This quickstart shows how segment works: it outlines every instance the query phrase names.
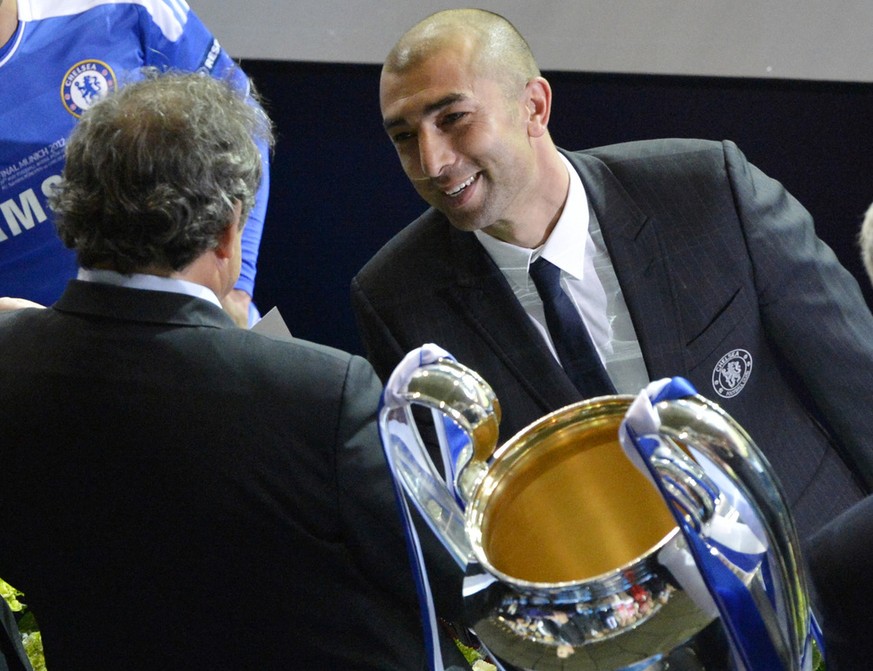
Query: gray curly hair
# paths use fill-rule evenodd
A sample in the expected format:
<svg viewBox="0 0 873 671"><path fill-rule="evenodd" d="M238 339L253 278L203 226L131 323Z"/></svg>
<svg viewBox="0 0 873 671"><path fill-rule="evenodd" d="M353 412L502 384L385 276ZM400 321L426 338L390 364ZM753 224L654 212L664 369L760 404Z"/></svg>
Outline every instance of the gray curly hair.
<svg viewBox="0 0 873 671"><path fill-rule="evenodd" d="M232 219L235 203L242 204L241 227L254 203L263 168L257 141L273 147L272 124L253 94L250 102L229 83L198 73L161 72L147 68L141 80L125 85L86 111L68 140L62 180L50 198L57 230L66 247L76 250L80 266L109 268L126 274L145 269L182 270L205 251L216 248L219 235Z"/></svg>

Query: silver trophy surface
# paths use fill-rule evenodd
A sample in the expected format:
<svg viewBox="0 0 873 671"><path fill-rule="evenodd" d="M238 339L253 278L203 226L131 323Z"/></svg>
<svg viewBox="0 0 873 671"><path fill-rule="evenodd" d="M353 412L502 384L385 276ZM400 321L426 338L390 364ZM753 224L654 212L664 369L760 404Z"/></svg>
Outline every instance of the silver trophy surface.
<svg viewBox="0 0 873 671"><path fill-rule="evenodd" d="M497 662L507 669L581 671L651 671L683 668L792 671L813 670L813 630L794 526L773 471L747 434L718 406L695 394L653 402L646 396L607 396L579 402L544 416L498 446L499 402L482 377L434 348L408 356L387 383L379 426L389 466L397 483L463 571L466 622ZM436 421L446 476L434 467L411 415L414 405L432 409ZM721 634L715 664L698 657L694 645L715 629Z"/></svg>

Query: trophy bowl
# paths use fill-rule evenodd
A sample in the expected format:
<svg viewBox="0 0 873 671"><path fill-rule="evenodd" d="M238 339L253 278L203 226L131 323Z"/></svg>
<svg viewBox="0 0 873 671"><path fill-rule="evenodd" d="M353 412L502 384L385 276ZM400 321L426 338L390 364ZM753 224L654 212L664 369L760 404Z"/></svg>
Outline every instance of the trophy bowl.
<svg viewBox="0 0 873 671"><path fill-rule="evenodd" d="M465 606L472 628L492 653L525 669L588 670L646 668L688 642L717 617L696 605L660 558L682 556L685 543L670 511L653 484L627 459L617 439L619 426L633 397L611 396L587 400L550 413L511 438L496 451L466 505L466 532L476 559L466 573L483 571L497 579L484 589L465 595Z"/></svg>
<svg viewBox="0 0 873 671"><path fill-rule="evenodd" d="M715 404L697 395L687 381L677 378L652 383L636 397L617 395L586 399L543 416L497 447L500 405L492 390L477 373L438 352L411 352L388 381L380 411L380 433L388 464L399 491L410 500L462 570L465 623L503 668L530 671L652 671L669 669L799 671L811 668L814 633L794 526L780 487L765 458L742 428ZM414 404L431 410L444 468L438 471L421 438L411 408ZM426 575L426 562L420 549L417 553Z"/></svg>

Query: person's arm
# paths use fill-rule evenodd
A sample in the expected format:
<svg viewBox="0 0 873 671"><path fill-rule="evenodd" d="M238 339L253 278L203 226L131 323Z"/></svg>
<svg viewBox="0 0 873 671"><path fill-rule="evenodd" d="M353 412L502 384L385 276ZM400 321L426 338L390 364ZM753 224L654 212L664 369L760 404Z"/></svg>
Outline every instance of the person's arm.
<svg viewBox="0 0 873 671"><path fill-rule="evenodd" d="M807 551L810 575L815 586L821 613L828 665L834 662L834 669L865 669L873 657L873 639L870 635L871 616L865 586L873 569L873 497L868 497L834 519L813 537Z"/></svg>
<svg viewBox="0 0 873 671"><path fill-rule="evenodd" d="M382 390L382 386L369 364L361 357L352 357L349 362L343 392L338 429L336 463L340 497L346 501L339 506L346 536L356 556L361 558L363 571L373 577L388 591L401 591L414 598L411 573L408 565L404 535L393 485L382 448L377 425L377 414Z"/></svg>
<svg viewBox="0 0 873 671"><path fill-rule="evenodd" d="M873 319L855 279L841 264L831 249L816 236L811 215L783 186L749 163L736 146L729 142L724 144L725 159L754 270L758 302L767 335L804 385L821 417L844 451L844 458L865 483L873 491L873 414L863 407L864 400L873 397Z"/></svg>
<svg viewBox="0 0 873 671"><path fill-rule="evenodd" d="M189 71L204 71L215 78L229 81L246 94L248 102L253 105L260 105L255 97L250 79L239 65L220 45L217 39L193 11L189 10L181 23L181 31L173 40L152 18L147 12L142 12L141 26L144 36L144 52L146 56L146 65ZM257 142L262 159L262 177L253 207L248 216L242 239L242 261L240 273L232 295L222 302L226 310L241 327L251 326L261 316L252 302L257 270L257 262L269 196L270 174L270 162L269 149L263 142Z"/></svg>
<svg viewBox="0 0 873 671"><path fill-rule="evenodd" d="M255 204L249 213L242 237L242 261L239 278L232 292L237 305L241 310L244 302L247 325L251 326L261 316L252 301L257 271L257 263L268 203L270 182L270 162L269 149L259 141L258 145L262 160L262 177L256 196Z"/></svg>
<svg viewBox="0 0 873 671"><path fill-rule="evenodd" d="M337 457L339 488L346 500L341 505L351 545L366 564L362 568L385 590L408 602L413 617L419 618L419 606L401 513L378 433L376 421L382 387L368 363L360 357L353 357L349 367L343 402L344 411L342 448ZM438 615L451 620L459 620L462 615L462 573L432 532L422 521L414 506L411 510L417 527L426 562L429 581Z"/></svg>

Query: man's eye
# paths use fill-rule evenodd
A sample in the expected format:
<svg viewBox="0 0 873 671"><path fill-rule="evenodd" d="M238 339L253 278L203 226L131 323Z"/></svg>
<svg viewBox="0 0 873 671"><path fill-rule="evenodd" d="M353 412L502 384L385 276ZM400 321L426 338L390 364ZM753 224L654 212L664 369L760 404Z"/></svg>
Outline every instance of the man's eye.
<svg viewBox="0 0 873 671"><path fill-rule="evenodd" d="M396 144L404 142L412 138L413 134L410 132L400 132L392 135L392 141Z"/></svg>
<svg viewBox="0 0 873 671"><path fill-rule="evenodd" d="M467 112L452 112L454 113L449 113L443 116L442 121L445 124L451 124L457 121L466 116Z"/></svg>

